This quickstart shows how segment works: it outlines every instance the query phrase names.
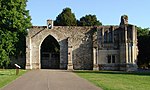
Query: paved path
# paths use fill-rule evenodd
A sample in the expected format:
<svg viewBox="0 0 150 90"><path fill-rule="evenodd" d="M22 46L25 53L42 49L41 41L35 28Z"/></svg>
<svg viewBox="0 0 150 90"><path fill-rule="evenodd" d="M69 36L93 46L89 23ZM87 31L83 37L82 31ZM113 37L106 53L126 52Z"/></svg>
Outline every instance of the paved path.
<svg viewBox="0 0 150 90"><path fill-rule="evenodd" d="M81 78L74 73L61 70L32 70L34 71L30 71L25 74L7 86L1 89L4 90L103 90L95 86L86 80Z"/></svg>

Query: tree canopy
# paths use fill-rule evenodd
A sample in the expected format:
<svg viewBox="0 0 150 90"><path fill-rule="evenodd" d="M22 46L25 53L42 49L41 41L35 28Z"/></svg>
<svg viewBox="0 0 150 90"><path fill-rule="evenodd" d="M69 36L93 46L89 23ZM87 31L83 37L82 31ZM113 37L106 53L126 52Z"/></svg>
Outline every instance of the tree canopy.
<svg viewBox="0 0 150 90"><path fill-rule="evenodd" d="M0 32L0 67L3 67L8 65L10 61L10 59L9 57L15 53L18 54L17 52L22 52L25 47L21 47L24 46L25 42L25 37L27 34L27 30L31 25L31 17L29 16L29 12L30 11L26 10L26 4L27 0L0 0Z"/></svg>
<svg viewBox="0 0 150 90"><path fill-rule="evenodd" d="M57 16L55 22L54 20L54 25L59 26L76 26L77 24L77 23L74 13L73 14L70 8L64 8L66 9L62 9L64 10Z"/></svg>
<svg viewBox="0 0 150 90"><path fill-rule="evenodd" d="M137 27L137 32L138 36L145 36L149 35L149 31L150 33L149 28L145 28Z"/></svg>
<svg viewBox="0 0 150 90"><path fill-rule="evenodd" d="M94 15L88 14L90 15L86 15L80 18L80 20L78 22L78 26L99 26L103 24L99 21L97 19L96 15Z"/></svg>
<svg viewBox="0 0 150 90"><path fill-rule="evenodd" d="M138 60L138 66L140 67L144 67L142 66L146 67L150 67L149 62L150 64L150 50L149 52L150 48L150 33L149 28L145 28L137 27L138 41L138 47L139 51Z"/></svg>
<svg viewBox="0 0 150 90"><path fill-rule="evenodd" d="M54 20L54 25L57 26L78 26L76 25L81 26L99 26L103 24L98 20L97 19L96 15L90 15L92 14L86 15L80 18L80 20L77 20L74 13L72 13L71 9L67 7L68 8L64 8L62 12L57 16L55 22Z"/></svg>

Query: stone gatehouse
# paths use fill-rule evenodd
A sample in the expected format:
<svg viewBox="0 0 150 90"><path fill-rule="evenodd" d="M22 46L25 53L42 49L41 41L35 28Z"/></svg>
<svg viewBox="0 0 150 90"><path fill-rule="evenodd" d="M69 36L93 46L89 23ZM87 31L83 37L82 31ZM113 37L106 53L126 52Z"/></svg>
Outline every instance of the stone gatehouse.
<svg viewBox="0 0 150 90"><path fill-rule="evenodd" d="M53 21L51 20L47 20L47 26L33 26L29 29L28 34L26 38L26 69L40 69L44 68L51 69L63 69L74 70L72 69L79 70L125 70L129 71L138 69L137 68L137 64L136 66L138 51L137 44L137 31L134 25L132 25L128 24L126 19L122 16L121 20L121 24L118 26L93 26L89 27L85 26L53 26Z"/></svg>

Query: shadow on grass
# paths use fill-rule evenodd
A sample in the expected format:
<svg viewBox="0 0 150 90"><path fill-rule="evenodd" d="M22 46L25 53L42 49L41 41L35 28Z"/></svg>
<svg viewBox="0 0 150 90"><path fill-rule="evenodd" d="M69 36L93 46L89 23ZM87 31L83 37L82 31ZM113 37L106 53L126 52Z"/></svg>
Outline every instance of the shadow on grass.
<svg viewBox="0 0 150 90"><path fill-rule="evenodd" d="M0 76L11 76L16 74L12 73L2 74L4 73L0 74Z"/></svg>
<svg viewBox="0 0 150 90"><path fill-rule="evenodd" d="M5 75L6 76L15 75L16 71L13 69L0 69L0 76L4 76Z"/></svg>
<svg viewBox="0 0 150 90"><path fill-rule="evenodd" d="M76 73L89 73L102 74L116 74L129 75L135 75L146 76L150 76L150 72L131 72L117 71L73 71Z"/></svg>
<svg viewBox="0 0 150 90"><path fill-rule="evenodd" d="M0 74L0 76L5 75L7 74Z"/></svg>

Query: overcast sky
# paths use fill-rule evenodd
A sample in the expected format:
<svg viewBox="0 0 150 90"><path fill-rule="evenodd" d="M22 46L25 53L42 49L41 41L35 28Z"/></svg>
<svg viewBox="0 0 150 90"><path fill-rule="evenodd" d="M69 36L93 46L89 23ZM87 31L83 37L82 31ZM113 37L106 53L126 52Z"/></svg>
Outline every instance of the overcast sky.
<svg viewBox="0 0 150 90"><path fill-rule="evenodd" d="M92 14L97 16L98 20L100 20L103 24L104 25L119 25L120 21L120 17L125 14L128 15L129 19L128 23L132 24L145 28L150 27L150 0L28 0L27 7L28 10L30 10L30 14L32 18L32 24L41 26L42 25L46 25L46 20L49 19L55 20L59 13L60 14L64 8L69 7L75 15L77 19L78 19L88 14Z"/></svg>

